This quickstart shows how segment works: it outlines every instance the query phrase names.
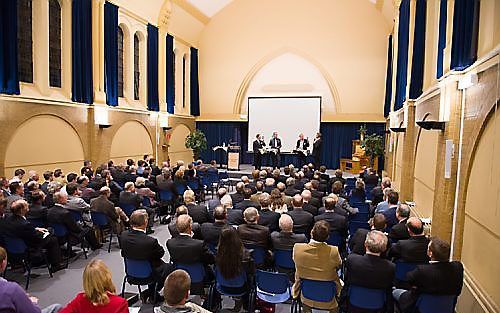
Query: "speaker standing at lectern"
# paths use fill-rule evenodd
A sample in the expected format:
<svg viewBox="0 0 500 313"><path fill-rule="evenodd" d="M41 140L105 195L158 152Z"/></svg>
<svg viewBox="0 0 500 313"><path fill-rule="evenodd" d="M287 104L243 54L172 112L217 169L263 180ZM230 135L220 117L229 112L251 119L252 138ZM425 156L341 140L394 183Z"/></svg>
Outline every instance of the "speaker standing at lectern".
<svg viewBox="0 0 500 313"><path fill-rule="evenodd" d="M260 134L257 134L255 139L253 143L253 147L254 163L255 169L261 170L261 162L263 150L265 146L265 143L262 138Z"/></svg>
<svg viewBox="0 0 500 313"><path fill-rule="evenodd" d="M298 153L299 162L299 166L303 166L306 162L307 150L309 147L309 142L307 138L304 138L304 134L302 133L301 133L298 140L297 141L296 146L296 150Z"/></svg>
<svg viewBox="0 0 500 313"><path fill-rule="evenodd" d="M273 165L273 168L280 168L280 150L282 146L281 143L281 139L278 138L278 133L274 132L269 144L271 152L270 151Z"/></svg>

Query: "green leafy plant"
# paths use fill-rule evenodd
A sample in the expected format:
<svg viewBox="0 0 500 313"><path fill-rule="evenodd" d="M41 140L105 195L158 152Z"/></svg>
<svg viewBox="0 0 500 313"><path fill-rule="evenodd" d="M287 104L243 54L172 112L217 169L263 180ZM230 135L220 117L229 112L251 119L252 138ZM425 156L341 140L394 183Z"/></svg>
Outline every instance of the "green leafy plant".
<svg viewBox="0 0 500 313"><path fill-rule="evenodd" d="M207 140L205 134L200 130L195 130L195 131L191 133L186 137L185 142L185 147L193 150L194 161L195 160L199 159L201 152L207 149Z"/></svg>
<svg viewBox="0 0 500 313"><path fill-rule="evenodd" d="M383 136L375 134L371 134L369 135L365 135L364 138L361 142L361 146L364 150L366 155L369 156L370 160L370 167L374 167L374 159L384 155L384 140Z"/></svg>

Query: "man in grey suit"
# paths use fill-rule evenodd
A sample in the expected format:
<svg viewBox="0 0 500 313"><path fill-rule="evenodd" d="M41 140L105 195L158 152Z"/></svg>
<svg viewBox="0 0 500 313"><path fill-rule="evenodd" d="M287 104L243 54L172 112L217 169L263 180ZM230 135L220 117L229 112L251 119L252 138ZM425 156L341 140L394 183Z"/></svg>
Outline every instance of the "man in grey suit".
<svg viewBox="0 0 500 313"><path fill-rule="evenodd" d="M275 231L271 233L271 240L273 249L278 250L292 250L295 243L306 243L308 238L303 234L296 234L292 232L293 228L293 221L291 217L286 214L282 214L279 220L279 225L281 232Z"/></svg>

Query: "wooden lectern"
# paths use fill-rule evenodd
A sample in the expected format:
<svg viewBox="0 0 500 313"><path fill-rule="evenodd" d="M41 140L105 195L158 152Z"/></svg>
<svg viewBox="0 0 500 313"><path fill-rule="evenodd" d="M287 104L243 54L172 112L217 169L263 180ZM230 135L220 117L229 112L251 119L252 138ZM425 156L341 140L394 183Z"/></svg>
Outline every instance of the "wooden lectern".
<svg viewBox="0 0 500 313"><path fill-rule="evenodd" d="M230 170L239 170L239 165L240 150L241 150L240 146L232 145L231 144L228 148L228 158L227 169Z"/></svg>
<svg viewBox="0 0 500 313"><path fill-rule="evenodd" d="M344 172L348 172L354 174L359 174L364 166L370 167L370 158L366 155L364 150L361 146L361 140L352 140L352 159L342 158L340 160L340 169ZM378 171L378 158L374 158L374 169Z"/></svg>

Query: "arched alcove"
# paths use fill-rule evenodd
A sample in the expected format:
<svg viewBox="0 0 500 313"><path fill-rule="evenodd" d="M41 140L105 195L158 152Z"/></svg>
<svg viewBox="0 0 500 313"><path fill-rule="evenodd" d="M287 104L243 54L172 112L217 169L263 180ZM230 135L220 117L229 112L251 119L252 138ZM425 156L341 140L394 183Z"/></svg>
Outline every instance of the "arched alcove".
<svg viewBox="0 0 500 313"><path fill-rule="evenodd" d="M186 125L180 124L173 129L169 143L169 158L172 165L179 160L183 160L185 163L190 162L193 160L192 150L185 147L185 139L190 133L190 129Z"/></svg>
<svg viewBox="0 0 500 313"><path fill-rule="evenodd" d="M127 121L116 132L112 140L110 151L110 157L116 164L121 163L125 163L126 160L130 158L135 160L142 159L144 154L153 154L153 144L147 129L140 123L136 121Z"/></svg>
<svg viewBox="0 0 500 313"><path fill-rule="evenodd" d="M53 170L60 167L66 173L71 172L75 172L79 173L84 157L84 152L81 140L77 133L69 123L62 119L53 115L39 115L31 118L22 123L17 129L11 138L7 146L5 157L5 172L7 176L10 176L16 168L22 168L27 171L31 170L35 170L40 174L47 170Z"/></svg>

